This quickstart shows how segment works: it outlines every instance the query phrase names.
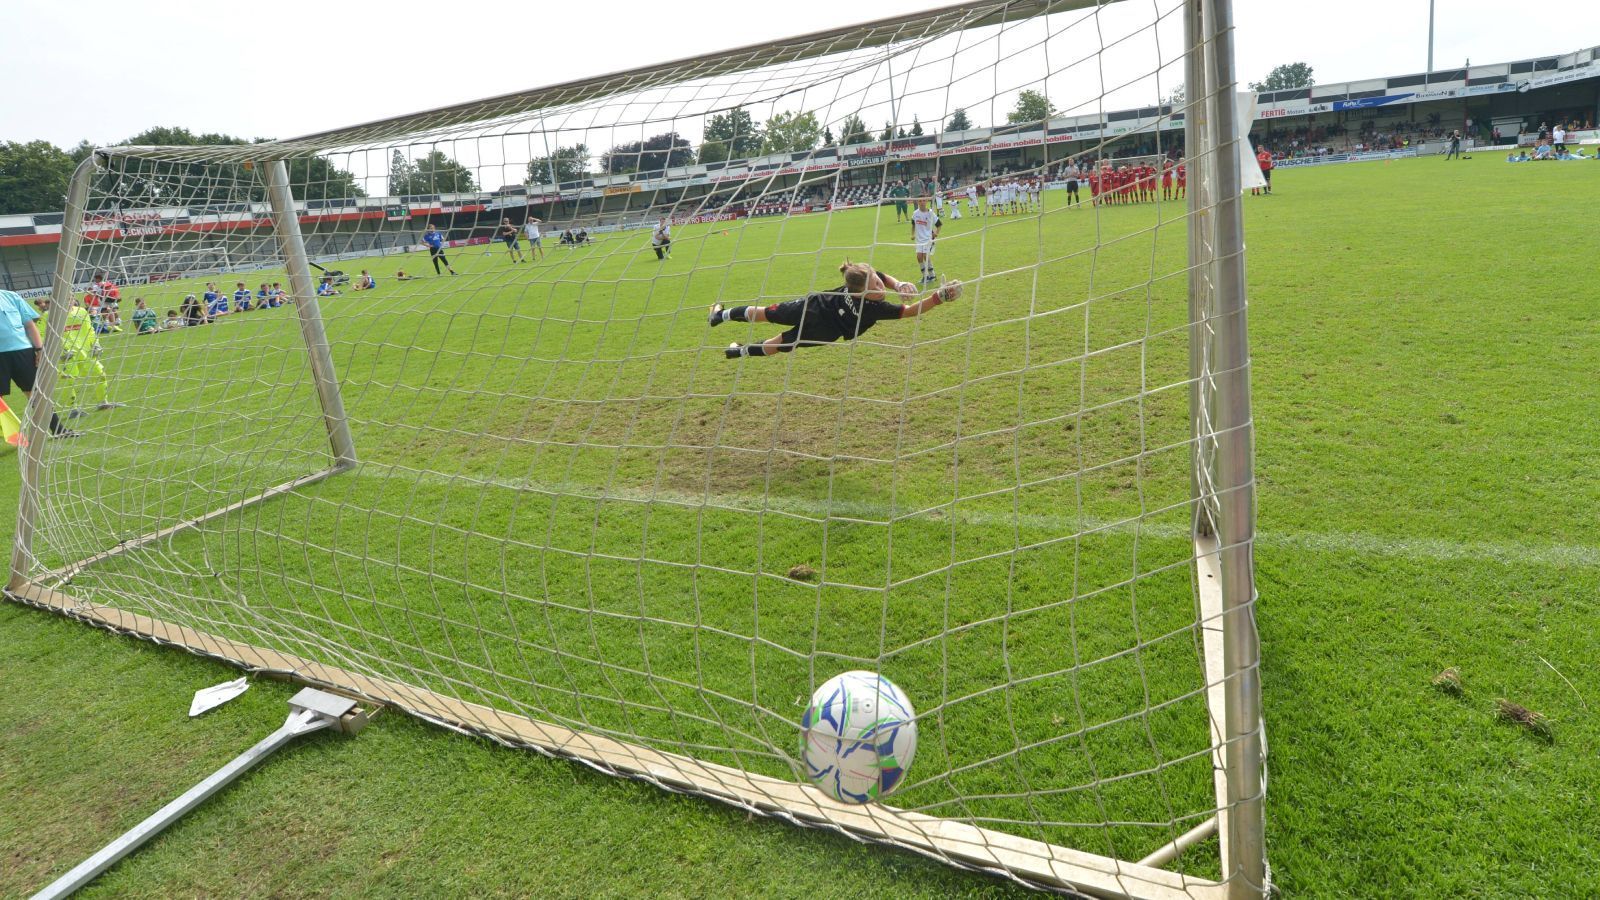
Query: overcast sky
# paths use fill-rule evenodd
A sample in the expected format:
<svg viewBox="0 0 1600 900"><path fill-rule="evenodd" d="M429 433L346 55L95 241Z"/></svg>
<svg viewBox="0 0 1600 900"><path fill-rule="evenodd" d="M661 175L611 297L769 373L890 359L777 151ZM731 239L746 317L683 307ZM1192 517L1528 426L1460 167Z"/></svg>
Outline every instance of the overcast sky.
<svg viewBox="0 0 1600 900"><path fill-rule="evenodd" d="M174 0L1 0L0 55L11 78L0 96L0 140L112 143L157 124L246 136L287 137L462 101L940 5L940 0L803 0L781 4L748 0L676 0L668 2L460 4L413 0L280 0L269 5ZM1323 4L1287 0L1235 0L1240 81L1260 78L1278 62L1306 60L1323 83L1422 71L1427 58L1427 0L1338 0ZM1435 69L1561 53L1600 43L1600 4L1509 3L1501 0L1437 0Z"/></svg>

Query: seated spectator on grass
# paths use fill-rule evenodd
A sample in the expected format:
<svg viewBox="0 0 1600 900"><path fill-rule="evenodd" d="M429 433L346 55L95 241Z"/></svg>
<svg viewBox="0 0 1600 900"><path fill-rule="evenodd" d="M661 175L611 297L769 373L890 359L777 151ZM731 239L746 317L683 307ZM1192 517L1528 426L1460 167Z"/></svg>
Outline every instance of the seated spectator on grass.
<svg viewBox="0 0 1600 900"><path fill-rule="evenodd" d="M226 296L218 290L214 283L207 283L206 290L203 296L205 307L206 319L213 320L218 317L229 314L228 300Z"/></svg>
<svg viewBox="0 0 1600 900"><path fill-rule="evenodd" d="M143 298L135 298L136 307L131 316L137 334L142 335L156 333L159 329L156 312L148 308Z"/></svg>
<svg viewBox="0 0 1600 900"><path fill-rule="evenodd" d="M244 282L241 281L236 283L236 289L233 293L233 306L236 311L250 311L252 307L252 301L253 297L252 293L246 286Z"/></svg>
<svg viewBox="0 0 1600 900"><path fill-rule="evenodd" d="M179 316L177 310L169 310L162 324L162 330L171 330L184 327L184 322Z"/></svg>
<svg viewBox="0 0 1600 900"><path fill-rule="evenodd" d="M270 289L268 283L262 283L256 293L256 309L265 308L269 305L270 296Z"/></svg>
<svg viewBox="0 0 1600 900"><path fill-rule="evenodd" d="M558 242L562 245L571 245L575 243L573 232L569 229L563 231Z"/></svg>
<svg viewBox="0 0 1600 900"><path fill-rule="evenodd" d="M353 289L357 291L361 291L374 289L377 285L376 281L367 270L363 269L355 284Z"/></svg>
<svg viewBox="0 0 1600 900"><path fill-rule="evenodd" d="M267 306L271 308L277 308L286 304L288 299L286 294L281 287L281 283L273 282L268 289L268 299Z"/></svg>
<svg viewBox="0 0 1600 900"><path fill-rule="evenodd" d="M317 291L318 296L336 296L342 293L333 287L333 278L325 276L319 284Z"/></svg>
<svg viewBox="0 0 1600 900"><path fill-rule="evenodd" d="M421 276L413 276L409 275L402 269L396 271L397 272L395 277L397 281L405 281L416 280Z"/></svg>
<svg viewBox="0 0 1600 900"><path fill-rule="evenodd" d="M195 326L206 324L209 320L207 310L193 293L189 293L181 305L181 313L186 326Z"/></svg>

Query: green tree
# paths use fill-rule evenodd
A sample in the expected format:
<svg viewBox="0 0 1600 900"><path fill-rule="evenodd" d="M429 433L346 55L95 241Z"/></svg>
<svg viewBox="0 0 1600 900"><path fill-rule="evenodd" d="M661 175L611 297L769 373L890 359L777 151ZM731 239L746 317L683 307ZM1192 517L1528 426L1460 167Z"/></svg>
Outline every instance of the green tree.
<svg viewBox="0 0 1600 900"><path fill-rule="evenodd" d="M454 193L473 192L477 189L473 175L468 168L439 150L433 150L415 163L416 175L422 189L407 193Z"/></svg>
<svg viewBox="0 0 1600 900"><path fill-rule="evenodd" d="M841 123L840 143L846 145L871 142L872 137L865 123L858 114L852 114Z"/></svg>
<svg viewBox="0 0 1600 900"><path fill-rule="evenodd" d="M1295 62L1276 66L1269 73L1264 81L1249 83L1250 90L1257 92L1287 90L1310 87L1315 84L1312 67L1304 62Z"/></svg>
<svg viewBox="0 0 1600 900"><path fill-rule="evenodd" d="M64 206L66 189L76 163L68 153L46 141L39 140L26 143L0 142L0 214L22 214L60 210Z"/></svg>
<svg viewBox="0 0 1600 900"><path fill-rule="evenodd" d="M654 171L693 164L695 157L691 144L675 132L669 132L638 141L615 146L601 156L600 169L606 174L620 174L641 171Z"/></svg>
<svg viewBox="0 0 1600 900"><path fill-rule="evenodd" d="M551 174L553 170L556 184L581 180L586 177L589 151L585 144L580 143L570 147L558 148L553 155L545 157L536 157L530 160L527 167L527 185L548 185L552 183Z"/></svg>
<svg viewBox="0 0 1600 900"><path fill-rule="evenodd" d="M368 196L352 173L338 168L325 158L313 156L287 159L287 170L290 182L297 197L304 200L363 197Z"/></svg>
<svg viewBox="0 0 1600 900"><path fill-rule="evenodd" d="M755 123L750 114L741 107L736 107L730 111L712 116L705 129L703 142L699 154L699 163L720 162L727 160L747 158L759 152L763 142L761 130Z"/></svg>
<svg viewBox="0 0 1600 900"><path fill-rule="evenodd" d="M825 127L823 131L823 146L831 146L835 145L835 141L834 136L830 128Z"/></svg>
<svg viewBox="0 0 1600 900"><path fill-rule="evenodd" d="M1172 90L1166 98L1164 102L1175 107L1180 107L1186 104L1186 86L1184 82L1179 82Z"/></svg>
<svg viewBox="0 0 1600 900"><path fill-rule="evenodd" d="M919 117L914 114L912 126L910 130L910 135L915 137L924 135L923 125L922 127Z"/></svg>
<svg viewBox="0 0 1600 900"><path fill-rule="evenodd" d="M1019 94L1016 105L1013 111L1007 115L1007 124L1015 124L1036 123L1048 119L1051 113L1051 109L1048 99L1041 93L1031 90L1024 90Z"/></svg>
<svg viewBox="0 0 1600 900"><path fill-rule="evenodd" d="M822 132L815 114L809 111L801 113L778 113L766 122L764 127L765 139L763 151L768 153L809 151L815 147ZM831 144L831 133L827 136Z"/></svg>
<svg viewBox="0 0 1600 900"><path fill-rule="evenodd" d="M416 177L416 166L407 160L399 149L392 150L388 179L388 192L390 196L399 196L414 193L411 189Z"/></svg>
<svg viewBox="0 0 1600 900"><path fill-rule="evenodd" d="M884 131L879 135L878 140L886 142L894 139L894 128L892 123L886 123Z"/></svg>
<svg viewBox="0 0 1600 900"><path fill-rule="evenodd" d="M960 131L970 129L974 127L965 110L959 108L951 114L944 127L945 131Z"/></svg>

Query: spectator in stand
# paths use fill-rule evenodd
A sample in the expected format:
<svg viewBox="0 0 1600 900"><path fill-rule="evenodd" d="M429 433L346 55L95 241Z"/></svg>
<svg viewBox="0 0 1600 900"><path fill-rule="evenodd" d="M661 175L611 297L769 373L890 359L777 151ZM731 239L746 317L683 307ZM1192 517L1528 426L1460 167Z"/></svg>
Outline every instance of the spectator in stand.
<svg viewBox="0 0 1600 900"><path fill-rule="evenodd" d="M153 334L159 332L159 325L156 312L148 308L143 298L135 298L136 307L131 316L138 335Z"/></svg>

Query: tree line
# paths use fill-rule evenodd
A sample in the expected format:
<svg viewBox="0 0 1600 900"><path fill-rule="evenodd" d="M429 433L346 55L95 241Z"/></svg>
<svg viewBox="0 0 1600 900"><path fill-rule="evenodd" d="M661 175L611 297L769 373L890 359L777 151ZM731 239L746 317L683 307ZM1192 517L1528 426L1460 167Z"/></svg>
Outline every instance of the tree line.
<svg viewBox="0 0 1600 900"><path fill-rule="evenodd" d="M699 148L674 131L614 146L596 156L585 143L561 148L527 162L526 185L545 186L584 179L594 174L615 175L690 165L716 163L775 153L806 152L821 146L850 145L922 136L926 129L916 114L908 127L886 122L881 131L871 128L859 112L843 119L837 135L811 111L778 113L760 123L744 108L737 107L709 117ZM118 196L129 204L162 202L201 205L265 200L265 191L259 180L238 166L197 163L164 165L159 177L143 178L133 171L105 173L95 186L96 194ZM72 170L96 147L86 140L67 150L38 139L27 143L0 140L0 214L22 214L62 209ZM394 149L385 186L390 197L479 191L472 169L435 148L416 160ZM321 157L304 157L288 161L290 178L300 199L317 200L368 196L356 176ZM195 134L181 127L155 127L130 137L121 144L152 146L234 145L269 142L269 138L248 139L221 133ZM1056 112L1043 92L1022 90L1004 124L1018 126L1048 120ZM1276 66L1263 81L1249 84L1256 91L1307 87L1314 83L1310 65L1299 62ZM938 125L941 132L977 128L965 109L955 109ZM1179 84L1168 100L1183 103L1183 87Z"/></svg>

